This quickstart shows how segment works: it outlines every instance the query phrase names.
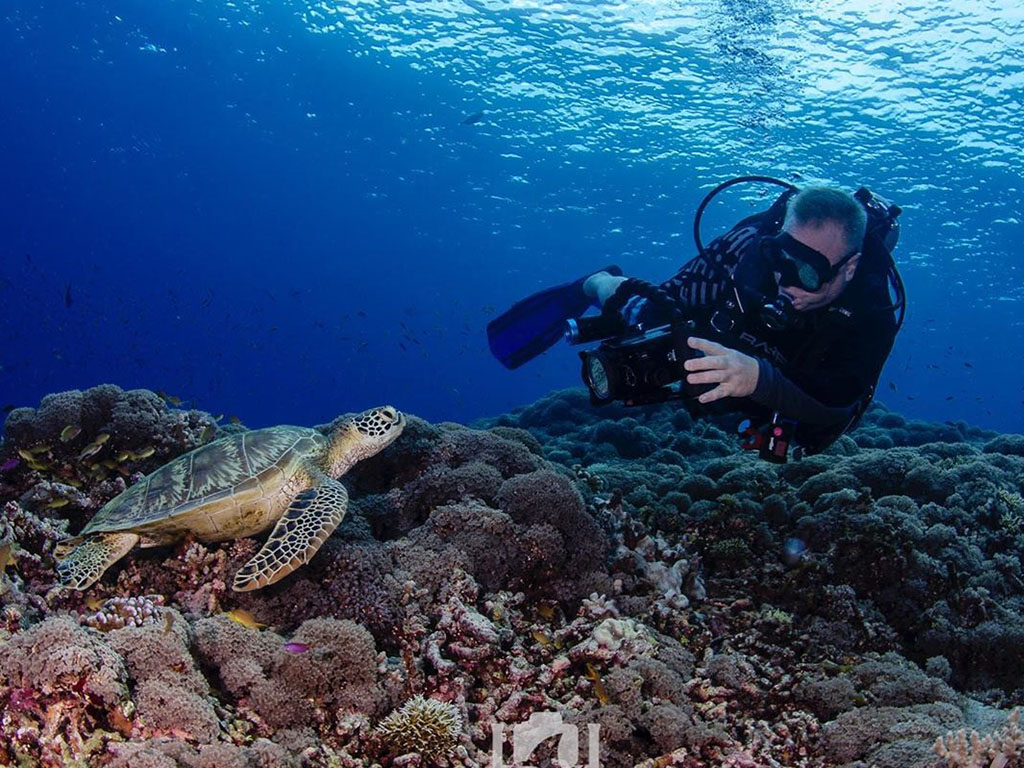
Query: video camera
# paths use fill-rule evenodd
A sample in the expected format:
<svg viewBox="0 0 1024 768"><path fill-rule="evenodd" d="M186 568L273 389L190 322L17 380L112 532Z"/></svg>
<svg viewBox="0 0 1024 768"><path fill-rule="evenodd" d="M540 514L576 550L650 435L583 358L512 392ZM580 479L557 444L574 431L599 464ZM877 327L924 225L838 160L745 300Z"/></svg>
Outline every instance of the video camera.
<svg viewBox="0 0 1024 768"><path fill-rule="evenodd" d="M691 384L686 381L687 372L684 366L686 360L702 356L701 352L690 347L686 340L698 330L695 320L682 318L677 311L671 322L649 329L639 325L628 326L619 312L621 300L598 315L568 319L564 338L573 345L601 342L596 348L580 351L583 379L593 405L600 406L618 400L626 406L646 405L671 400L695 401L700 394L714 388L714 384ZM747 418L739 428L742 448L757 451L762 459L775 463L785 463L797 423L775 414L770 422L757 427ZM660 290L649 284L630 279L629 296L641 293L647 298L664 302L668 300Z"/></svg>
<svg viewBox="0 0 1024 768"><path fill-rule="evenodd" d="M708 385L691 385L686 382L685 361L703 354L688 345L687 340L697 329L696 323L691 319L684 319L668 296L651 284L631 278L616 292L617 301L609 300L600 315L568 319L564 338L573 345L601 342L596 348L579 351L582 365L582 378L589 392L592 404L599 406L618 400L627 406L651 404L673 399L695 398L712 387ZM669 323L648 329L641 325L628 325L619 311L625 300L639 295L664 309L672 319Z"/></svg>

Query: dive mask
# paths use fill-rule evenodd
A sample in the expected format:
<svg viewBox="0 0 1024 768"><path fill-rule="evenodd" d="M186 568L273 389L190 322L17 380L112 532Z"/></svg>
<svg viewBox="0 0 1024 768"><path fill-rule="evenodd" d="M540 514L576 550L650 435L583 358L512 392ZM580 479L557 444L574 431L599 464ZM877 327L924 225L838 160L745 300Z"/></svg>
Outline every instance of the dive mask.
<svg viewBox="0 0 1024 768"><path fill-rule="evenodd" d="M859 249L850 252L834 265L830 264L826 256L792 237L789 233L783 231L777 235L764 237L761 242L761 247L768 259L773 271L780 274L779 285L783 287L796 287L811 292L815 292L834 279L844 265L859 253Z"/></svg>

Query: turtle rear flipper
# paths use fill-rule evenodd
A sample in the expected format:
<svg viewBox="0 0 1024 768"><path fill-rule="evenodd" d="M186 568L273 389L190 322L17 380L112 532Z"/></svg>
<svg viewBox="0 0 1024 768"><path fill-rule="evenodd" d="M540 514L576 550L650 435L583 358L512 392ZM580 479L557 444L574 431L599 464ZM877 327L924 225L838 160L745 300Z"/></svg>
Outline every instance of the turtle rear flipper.
<svg viewBox="0 0 1024 768"><path fill-rule="evenodd" d="M342 520L347 509L348 495L344 486L335 480L322 475L318 484L296 495L288 508L279 520L261 550L236 573L232 588L237 591L247 591L264 587L277 581L310 560Z"/></svg>
<svg viewBox="0 0 1024 768"><path fill-rule="evenodd" d="M73 548L58 565L57 571L61 584L72 589L83 590L94 584L108 568L120 559L138 543L140 537L134 533L103 533L90 535Z"/></svg>

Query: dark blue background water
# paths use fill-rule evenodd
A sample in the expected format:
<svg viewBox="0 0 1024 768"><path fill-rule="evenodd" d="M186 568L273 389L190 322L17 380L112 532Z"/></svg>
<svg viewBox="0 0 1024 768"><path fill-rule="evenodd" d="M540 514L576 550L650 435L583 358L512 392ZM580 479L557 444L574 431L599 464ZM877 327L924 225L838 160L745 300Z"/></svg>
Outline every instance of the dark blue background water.
<svg viewBox="0 0 1024 768"><path fill-rule="evenodd" d="M1004 431L1024 431L1020 192L1024 31L1010 3L891 7L868 3L829 15L815 4L714 2L620 5L481 2L368 3L90 2L9 2L0 14L0 164L6 189L0 209L0 404L33 405L46 393L105 382L164 391L212 412L239 415L248 425L319 422L384 401L431 419L465 420L499 412L578 381L574 351L563 346L515 373L503 370L486 351L485 322L523 295L613 262L646 279L663 279L692 254L690 221L697 203L711 185L739 173L762 173L853 188L865 183L906 208L899 258L912 305L883 378L878 399L913 416L965 420ZM708 221L710 232L764 202L755 191L723 201Z"/></svg>

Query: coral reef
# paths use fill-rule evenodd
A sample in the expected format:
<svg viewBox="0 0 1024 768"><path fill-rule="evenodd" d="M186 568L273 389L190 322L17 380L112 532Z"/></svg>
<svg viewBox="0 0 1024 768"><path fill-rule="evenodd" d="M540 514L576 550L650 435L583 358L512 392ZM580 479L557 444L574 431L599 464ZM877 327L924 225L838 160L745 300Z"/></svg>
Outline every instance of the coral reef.
<svg viewBox="0 0 1024 768"><path fill-rule="evenodd" d="M54 590L54 544L78 530L101 504L169 459L216 436L210 415L172 408L158 394L107 386L46 397L38 408L12 411L0 449L0 547L7 564L0 583L0 765L192 768L451 765L472 768L492 764L496 748L509 766L561 759L570 742L548 738L528 756L521 737L527 726L578 729L579 764L596 725L602 766L793 768L958 768L1023 764L1016 706L1024 702L1024 453L1021 436L990 434L961 423L936 425L912 421L877 405L825 454L775 467L739 450L728 421L698 420L668 405L594 411L582 391L562 392L472 428L411 418L401 440L344 477L352 495L348 518L305 567L269 588L240 594L228 589L233 574L261 545L256 539L135 550L84 594Z"/></svg>

